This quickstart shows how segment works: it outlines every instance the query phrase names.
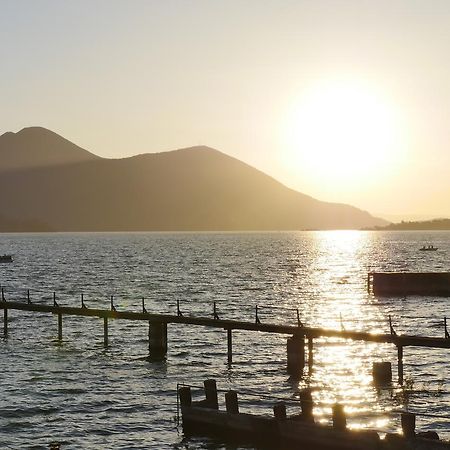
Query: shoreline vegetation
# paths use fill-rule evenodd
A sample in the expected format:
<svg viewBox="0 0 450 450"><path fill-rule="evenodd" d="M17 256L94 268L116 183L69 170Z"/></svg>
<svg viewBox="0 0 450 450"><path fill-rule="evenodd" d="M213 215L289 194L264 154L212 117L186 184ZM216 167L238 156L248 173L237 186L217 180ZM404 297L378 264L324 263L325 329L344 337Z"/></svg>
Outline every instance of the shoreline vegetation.
<svg viewBox="0 0 450 450"><path fill-rule="evenodd" d="M388 225L384 226L376 226L372 228L364 228L364 230L385 231L397 230L402 231L445 231L450 230L450 218L439 218L435 219L423 221L402 221L398 223L392 223Z"/></svg>

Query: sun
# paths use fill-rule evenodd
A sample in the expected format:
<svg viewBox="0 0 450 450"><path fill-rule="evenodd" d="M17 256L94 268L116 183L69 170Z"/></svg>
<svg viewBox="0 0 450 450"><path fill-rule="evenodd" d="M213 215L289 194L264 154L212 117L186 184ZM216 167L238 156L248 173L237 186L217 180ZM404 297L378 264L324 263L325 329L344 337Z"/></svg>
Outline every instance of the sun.
<svg viewBox="0 0 450 450"><path fill-rule="evenodd" d="M302 173L314 178L319 182L339 182L342 188L353 186L357 183L368 183L370 175L377 174L378 181L396 166L400 148L399 135L399 126L394 107L374 89L356 82L330 82L317 85L296 100L287 120L287 132L288 163L301 169Z"/></svg>

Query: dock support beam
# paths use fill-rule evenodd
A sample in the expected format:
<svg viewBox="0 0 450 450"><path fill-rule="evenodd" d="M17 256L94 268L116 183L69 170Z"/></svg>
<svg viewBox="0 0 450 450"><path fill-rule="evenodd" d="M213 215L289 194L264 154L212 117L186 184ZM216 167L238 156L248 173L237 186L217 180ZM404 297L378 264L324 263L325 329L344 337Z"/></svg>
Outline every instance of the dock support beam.
<svg viewBox="0 0 450 450"><path fill-rule="evenodd" d="M415 430L416 418L415 414L405 412L401 414L401 425L404 437L407 438L414 438L415 434Z"/></svg>
<svg viewBox="0 0 450 450"><path fill-rule="evenodd" d="M156 360L161 360L165 358L167 353L167 322L149 322L149 348L150 358Z"/></svg>
<svg viewBox="0 0 450 450"><path fill-rule="evenodd" d="M286 405L284 402L280 401L281 402L277 402L273 407L274 415L275 419L280 420L286 420L287 416L286 411Z"/></svg>
<svg viewBox="0 0 450 450"><path fill-rule="evenodd" d="M309 337L308 340L308 368L309 372L311 372L313 367L313 337Z"/></svg>
<svg viewBox="0 0 450 450"><path fill-rule="evenodd" d="M205 398L206 400L205 401L209 408L216 409L217 411L218 407L218 398L216 380L213 379L209 379L204 381Z"/></svg>
<svg viewBox="0 0 450 450"><path fill-rule="evenodd" d="M337 403L333 405L332 410L333 429L340 431L344 431L346 429L347 425L346 416L344 410L343 405Z"/></svg>
<svg viewBox="0 0 450 450"><path fill-rule="evenodd" d="M300 402L302 411L302 415L306 421L313 422L314 422L313 409L313 405L312 392L310 388L307 388L300 391Z"/></svg>
<svg viewBox="0 0 450 450"><path fill-rule="evenodd" d="M58 314L58 341L62 341L62 314Z"/></svg>
<svg viewBox="0 0 450 450"><path fill-rule="evenodd" d="M403 367L403 346L399 345L397 346L398 356L398 383L401 385L403 385L404 380Z"/></svg>
<svg viewBox="0 0 450 450"><path fill-rule="evenodd" d="M108 318L106 317L105 316L103 320L104 330L104 347L107 348L109 344L108 329Z"/></svg>
<svg viewBox="0 0 450 450"><path fill-rule="evenodd" d="M231 329L227 329L227 354L228 364L231 364L232 362L232 331Z"/></svg>
<svg viewBox="0 0 450 450"><path fill-rule="evenodd" d="M305 347L304 336L299 335L295 335L287 339L287 369L289 374L295 376L300 376L303 371L305 363Z"/></svg>
<svg viewBox="0 0 450 450"><path fill-rule="evenodd" d="M392 381L392 367L390 362L373 362L372 367L372 371L373 381L376 387L380 387L389 385Z"/></svg>
<svg viewBox="0 0 450 450"><path fill-rule="evenodd" d="M192 404L192 398L191 391L190 387L180 387L178 391L179 399L181 407L190 407Z"/></svg>
<svg viewBox="0 0 450 450"><path fill-rule="evenodd" d="M236 391L231 390L225 393L226 412L230 414L237 414L239 413L239 409L237 393Z"/></svg>
<svg viewBox="0 0 450 450"><path fill-rule="evenodd" d="M4 310L4 321L3 325L4 337L6 337L8 333L8 310L6 307Z"/></svg>

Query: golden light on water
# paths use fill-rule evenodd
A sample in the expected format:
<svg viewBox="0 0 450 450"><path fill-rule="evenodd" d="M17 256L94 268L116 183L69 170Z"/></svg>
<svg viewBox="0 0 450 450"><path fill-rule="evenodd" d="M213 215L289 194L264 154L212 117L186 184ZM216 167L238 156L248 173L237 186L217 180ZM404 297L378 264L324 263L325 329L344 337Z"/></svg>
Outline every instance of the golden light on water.
<svg viewBox="0 0 450 450"><path fill-rule="evenodd" d="M367 249L371 241L370 234L358 231L338 231L316 232L314 285L320 285L322 294L327 296L314 304L317 321L315 325L330 329L341 329L386 332L380 324L383 319L379 314L378 308L368 308L369 299L367 291L361 281L366 275L366 261ZM372 362L376 361L387 349L374 343L368 343L337 338L322 338L314 341L314 370L312 376L314 386L315 416L318 421L329 422L332 405L337 402L345 406L349 428L385 429L390 421L385 411L390 408L379 409L379 395L373 384L371 370Z"/></svg>

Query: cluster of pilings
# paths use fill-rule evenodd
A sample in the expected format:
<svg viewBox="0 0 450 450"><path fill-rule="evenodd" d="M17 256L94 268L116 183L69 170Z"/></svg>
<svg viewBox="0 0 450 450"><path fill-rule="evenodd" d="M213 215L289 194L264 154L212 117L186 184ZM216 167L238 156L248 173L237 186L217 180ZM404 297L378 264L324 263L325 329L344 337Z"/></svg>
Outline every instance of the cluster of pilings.
<svg viewBox="0 0 450 450"><path fill-rule="evenodd" d="M204 400L193 401L190 385L177 384L178 400L178 416L181 409L184 431L187 435L196 434L218 434L230 439L245 438L251 442L260 442L266 445L274 443L297 444L287 448L299 448L356 449L401 449L420 448L415 446L416 438L426 438L425 445L428 440L439 440L437 433L428 431L416 434L416 415L409 412L400 412L402 435L388 433L385 440L381 443L377 431L352 431L347 428L347 418L342 404L336 403L332 406L331 427L315 424L313 409L313 399L309 388L300 391L300 400L301 414L287 416L286 402L278 400L273 404L273 417L240 412L237 390L229 390L225 392L225 411L219 411L218 391L215 379L204 380ZM450 448L448 444L443 444L442 448ZM426 446L421 448L436 448Z"/></svg>

